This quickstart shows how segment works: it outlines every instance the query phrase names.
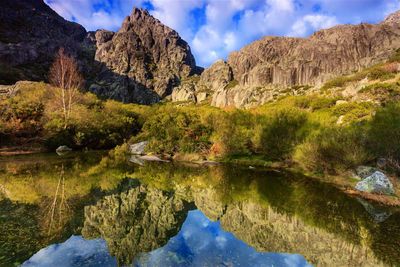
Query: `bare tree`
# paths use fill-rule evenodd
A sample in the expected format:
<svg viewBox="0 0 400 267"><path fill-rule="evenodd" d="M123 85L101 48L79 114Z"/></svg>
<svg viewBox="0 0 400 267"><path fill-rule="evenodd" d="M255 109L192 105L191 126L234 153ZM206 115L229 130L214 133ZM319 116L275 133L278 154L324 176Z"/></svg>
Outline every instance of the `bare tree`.
<svg viewBox="0 0 400 267"><path fill-rule="evenodd" d="M78 69L77 61L72 57L66 54L64 48L60 48L57 54L54 62L50 69L49 80L52 85L57 88L56 95L58 99L63 112L65 128L67 124L71 111L78 98L78 94L79 90L83 84L84 80Z"/></svg>

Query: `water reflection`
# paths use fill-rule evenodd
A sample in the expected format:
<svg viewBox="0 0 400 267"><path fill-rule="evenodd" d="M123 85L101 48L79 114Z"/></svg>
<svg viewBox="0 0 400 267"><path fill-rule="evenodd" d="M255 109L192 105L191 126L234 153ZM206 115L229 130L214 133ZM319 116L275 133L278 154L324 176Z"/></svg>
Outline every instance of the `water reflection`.
<svg viewBox="0 0 400 267"><path fill-rule="evenodd" d="M129 265L138 266L161 266L165 267L206 266L282 266L295 267L310 266L303 257L299 255L272 253L259 253L253 248L238 239L232 234L223 230L218 222L212 222L199 210L190 211L178 234L170 239L166 245L162 247L147 253L140 253L134 260L133 264L118 264L120 266L125 266ZM52 245L43 249L22 265L26 267L31 266L41 266L45 267L60 266L117 266L117 258L111 256L107 249L106 244L102 239L87 240L79 236L73 236L64 243L56 245ZM125 250L133 248L129 246Z"/></svg>
<svg viewBox="0 0 400 267"><path fill-rule="evenodd" d="M31 260L43 257L43 251L55 253L56 248L66 248L80 245L88 247L83 251L68 250L82 259L88 257L88 263L101 261L100 266L126 265L133 263L149 266L159 260L161 254L166 261L162 264L196 264L203 257L213 259L215 263L239 265L241 259L231 258L228 251L235 251L236 256L242 250L249 254L254 253L254 265L259 265L256 260L271 261L278 266L285 266L285 261L300 256L288 256L302 254L309 263L319 266L400 266L400 212L396 209L390 209L350 197L333 187L303 176L281 172L243 169L233 166L194 167L179 164L147 163L142 166L125 164L113 165L104 160L100 163L101 155L89 154L75 154L64 157L32 156L8 160L0 159L0 204L0 265L18 265L36 254ZM217 228L221 231L221 235L230 240L228 245L219 251L217 240L210 243L213 249L200 251L204 243L184 242L184 230L187 224L197 231L201 241L212 240L206 237L215 235ZM202 229L203 224L194 225L205 220L210 228ZM267 252L292 253L275 256ZM195 259L194 255L205 255L212 254ZM208 230L214 234L205 235ZM191 251L184 258L185 251Z"/></svg>

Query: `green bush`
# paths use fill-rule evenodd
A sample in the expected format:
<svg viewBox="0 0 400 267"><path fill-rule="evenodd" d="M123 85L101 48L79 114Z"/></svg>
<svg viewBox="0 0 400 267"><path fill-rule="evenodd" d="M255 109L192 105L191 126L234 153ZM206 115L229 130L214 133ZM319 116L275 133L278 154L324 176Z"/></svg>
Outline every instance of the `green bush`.
<svg viewBox="0 0 400 267"><path fill-rule="evenodd" d="M211 139L213 143L212 153L217 156L223 156L248 155L251 151L251 142L252 130L254 126L254 115L246 111L238 110L233 110L235 111L224 112L216 114L212 117L212 123L213 133Z"/></svg>
<svg viewBox="0 0 400 267"><path fill-rule="evenodd" d="M92 105L88 106L80 104L74 108L66 127L62 118L62 114L56 112L51 114L51 117L45 125L47 142L46 143L50 149L62 144L80 148L86 147L100 149L111 148L122 143L140 130L140 126L137 121L137 114L128 109L129 106L115 101L108 101L98 105Z"/></svg>
<svg viewBox="0 0 400 267"><path fill-rule="evenodd" d="M233 80L231 81L226 85L225 89L229 89L234 87L238 85L238 81L237 80Z"/></svg>
<svg viewBox="0 0 400 267"><path fill-rule="evenodd" d="M308 137L307 140L296 149L295 159L300 165L309 170L323 173L324 172L334 173L351 168L366 162L371 158L369 154L366 150L367 136L366 131L361 124L356 126L324 128Z"/></svg>
<svg viewBox="0 0 400 267"><path fill-rule="evenodd" d="M291 153L295 145L298 144L302 137L300 129L303 127L307 120L306 114L294 108L289 109L284 109L263 118L258 121L258 127L256 128L255 135L253 139L254 145L258 153L264 154L267 158L276 160L285 158Z"/></svg>
<svg viewBox="0 0 400 267"><path fill-rule="evenodd" d="M148 151L162 154L173 154L177 152L183 152L190 153L207 151L210 145L209 140L211 129L200 122L200 119L198 115L180 111L175 108L169 108L157 113L153 116L150 116L143 126L142 133L133 140L148 140L149 144L146 148Z"/></svg>
<svg viewBox="0 0 400 267"><path fill-rule="evenodd" d="M370 124L369 134L370 142L369 149L370 147L371 152L375 157L379 157L392 158L400 161L400 104L398 103L389 104L389 105L378 110L372 120Z"/></svg>
<svg viewBox="0 0 400 267"><path fill-rule="evenodd" d="M375 109L375 105L373 103L369 102L363 102L359 103L355 102L347 102L349 103L345 103L338 105L337 105L332 108L332 112L335 116L339 117L340 116L344 116L343 123L349 123L362 120L367 119L371 117Z"/></svg>
<svg viewBox="0 0 400 267"><path fill-rule="evenodd" d="M389 58L388 62L400 62L400 49L397 49L390 59Z"/></svg>
<svg viewBox="0 0 400 267"><path fill-rule="evenodd" d="M337 100L333 98L321 97L313 97L310 101L309 107L310 105L310 107L313 111L326 108L329 108L335 105L336 101Z"/></svg>
<svg viewBox="0 0 400 267"><path fill-rule="evenodd" d="M389 71L384 69L381 67L374 67L376 68L371 68L367 76L370 79L374 80L378 80L378 79L382 81L394 78L395 76L395 74Z"/></svg>

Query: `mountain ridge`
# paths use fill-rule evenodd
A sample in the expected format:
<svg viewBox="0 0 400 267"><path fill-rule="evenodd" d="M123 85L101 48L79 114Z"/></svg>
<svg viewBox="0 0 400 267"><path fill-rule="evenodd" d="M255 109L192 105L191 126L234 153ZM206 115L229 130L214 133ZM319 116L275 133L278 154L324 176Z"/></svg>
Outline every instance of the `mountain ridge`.
<svg viewBox="0 0 400 267"><path fill-rule="evenodd" d="M400 47L400 11L394 12L381 22L376 24L361 23L357 25L345 24L317 31L306 38L275 36L265 36L229 54L226 61L217 61L203 72L202 68L198 67L187 42L182 39L176 31L165 25L151 15L147 10L134 7L130 15L126 17L118 31L98 30L94 32L88 32L79 24L65 20L47 5L44 1L22 0L13 5L4 0L0 0L0 25L0 83L13 83L19 80L47 80L47 71L57 49L62 46L66 46L71 54L77 57L87 80L87 89L101 97L143 104L152 104L166 98L175 101L209 102L213 106L224 107L228 106L245 107L255 106L273 100L285 90L291 90L295 94L302 94L311 87L317 90L325 82L334 77L356 71L387 59ZM21 24L14 30L10 30L14 24Z"/></svg>
<svg viewBox="0 0 400 267"><path fill-rule="evenodd" d="M220 107L230 106L247 107L259 105L272 100L283 91L293 87L321 87L323 83L334 77L357 71L383 61L393 55L400 46L400 12L396 11L379 24L338 25L332 28L320 30L306 38L266 36L245 46L239 50L231 53L223 66L217 63L222 68L229 69L232 73L232 78L225 81L225 87L209 88L208 98L211 98L211 104ZM181 86L174 95L188 96L192 94L191 99L196 98L197 92L205 89L191 88ZM175 97L175 101L181 101L186 99ZM209 69L217 68L212 65ZM305 93L301 91L295 93Z"/></svg>

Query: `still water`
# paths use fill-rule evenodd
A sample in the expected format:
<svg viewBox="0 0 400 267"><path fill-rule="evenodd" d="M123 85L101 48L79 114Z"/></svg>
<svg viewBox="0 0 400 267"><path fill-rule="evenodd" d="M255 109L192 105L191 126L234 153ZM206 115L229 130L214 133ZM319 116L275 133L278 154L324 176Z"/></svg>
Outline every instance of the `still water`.
<svg viewBox="0 0 400 267"><path fill-rule="evenodd" d="M400 266L400 211L394 208L386 208L346 195L330 185L296 174L267 170L251 170L233 165L204 166L170 163L148 163L110 160L103 153L73 153L62 156L48 154L0 158L0 266L274 266Z"/></svg>

